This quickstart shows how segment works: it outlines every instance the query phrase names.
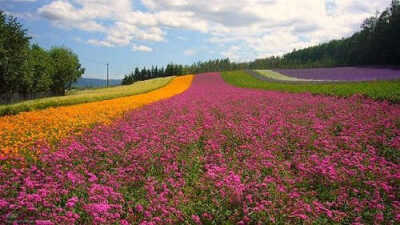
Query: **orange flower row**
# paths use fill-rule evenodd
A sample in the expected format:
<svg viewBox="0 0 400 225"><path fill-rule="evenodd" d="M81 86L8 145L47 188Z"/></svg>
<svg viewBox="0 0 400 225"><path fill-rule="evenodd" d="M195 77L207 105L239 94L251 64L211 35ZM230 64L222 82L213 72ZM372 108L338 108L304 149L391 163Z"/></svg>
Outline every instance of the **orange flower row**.
<svg viewBox="0 0 400 225"><path fill-rule="evenodd" d="M121 116L126 112L141 106L174 96L183 92L191 85L193 75L186 75L188 76L177 77L166 86L148 93L126 97L90 103L71 106L52 108L39 111L21 113L17 115L0 117L0 156L16 156L19 152L30 150L39 141L43 141L51 144L55 143L65 137L72 135L78 135L86 128L98 123L107 124Z"/></svg>

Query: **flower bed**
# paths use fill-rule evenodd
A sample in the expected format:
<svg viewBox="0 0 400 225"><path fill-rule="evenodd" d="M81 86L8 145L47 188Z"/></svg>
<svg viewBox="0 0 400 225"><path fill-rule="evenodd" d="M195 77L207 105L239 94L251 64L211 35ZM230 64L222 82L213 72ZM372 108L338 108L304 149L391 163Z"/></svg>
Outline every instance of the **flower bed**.
<svg viewBox="0 0 400 225"><path fill-rule="evenodd" d="M43 147L36 163L21 167L18 162L9 160L0 172L0 221L43 224L266 224L398 224L400 220L399 184L400 112L399 106L356 97L343 98L253 90L233 87L224 83L219 74L203 74L196 77L191 87L182 94L144 107L107 126L99 126L73 139L65 140L55 152Z"/></svg>

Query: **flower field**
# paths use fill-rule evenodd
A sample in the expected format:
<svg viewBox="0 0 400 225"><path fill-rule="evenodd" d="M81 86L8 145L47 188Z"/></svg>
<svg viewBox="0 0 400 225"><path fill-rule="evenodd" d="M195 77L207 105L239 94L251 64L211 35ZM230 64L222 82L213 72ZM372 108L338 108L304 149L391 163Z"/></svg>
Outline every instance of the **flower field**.
<svg viewBox="0 0 400 225"><path fill-rule="evenodd" d="M33 153L41 149L35 148L41 144L54 144L65 137L79 134L86 129L96 124L108 124L113 120L121 116L128 111L147 104L176 95L186 90L190 86L193 76L177 77L166 86L151 92L132 96L71 106L45 109L40 111L26 112L11 116L0 117L0 157L13 157L17 155L29 156Z"/></svg>
<svg viewBox="0 0 400 225"><path fill-rule="evenodd" d="M63 140L55 151L44 145L39 147L40 154L35 162L22 166L18 159L5 159L0 162L0 221L10 224L138 224L144 225L167 224L281 224L400 224L400 154L400 106L357 96L342 98L300 93L287 93L239 88L227 85L218 73L196 75L190 88L181 94L143 107L125 115L122 119L98 125L77 136ZM183 77L179 85L190 83L192 77Z"/></svg>
<svg viewBox="0 0 400 225"><path fill-rule="evenodd" d="M330 80L355 81L380 80L387 80L400 79L400 68L384 68L362 67L339 67L335 68L323 68L301 69L277 69L273 71L292 77L303 79Z"/></svg>

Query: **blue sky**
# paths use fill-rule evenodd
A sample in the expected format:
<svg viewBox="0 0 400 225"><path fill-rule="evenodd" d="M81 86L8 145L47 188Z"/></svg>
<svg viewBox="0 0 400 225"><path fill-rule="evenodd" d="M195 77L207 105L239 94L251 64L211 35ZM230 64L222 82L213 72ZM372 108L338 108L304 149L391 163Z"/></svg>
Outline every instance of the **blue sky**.
<svg viewBox="0 0 400 225"><path fill-rule="evenodd" d="M170 62L188 64L201 60L229 57L232 61L245 61L273 55L280 55L293 49L298 49L333 39L349 36L358 29L364 19L389 6L391 0L304 0L300 1L286 0L213 0L205 1L191 0L22 0L0 0L0 9L19 18L32 37L32 41L46 48L54 46L65 46L77 53L82 64L86 69L85 77L104 78L106 69L105 63L110 63L111 78L120 78L137 66L165 65Z"/></svg>

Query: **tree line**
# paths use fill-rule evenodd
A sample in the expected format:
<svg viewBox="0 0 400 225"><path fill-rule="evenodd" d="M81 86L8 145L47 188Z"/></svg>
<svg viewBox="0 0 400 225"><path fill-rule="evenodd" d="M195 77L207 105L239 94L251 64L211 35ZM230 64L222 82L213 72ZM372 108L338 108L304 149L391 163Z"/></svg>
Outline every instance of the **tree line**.
<svg viewBox="0 0 400 225"><path fill-rule="evenodd" d="M183 66L174 64L170 63L172 64L168 64L166 67L162 67L152 66L152 67L148 69L145 67L141 69L138 67L135 68L134 71L126 75L125 76L122 81L122 85L126 85L131 84L137 81L141 81L154 78L170 76L176 75L180 75L184 74Z"/></svg>
<svg viewBox="0 0 400 225"><path fill-rule="evenodd" d="M42 48L36 44L31 44L31 39L27 34L27 30L19 23L15 17L6 14L0 10L0 92L1 102L5 103L9 103L14 100L17 95L19 99L30 99L41 96L56 95L65 95L66 90L70 88L84 72L77 55L67 48L63 47L54 47L48 50Z"/></svg>
<svg viewBox="0 0 400 225"><path fill-rule="evenodd" d="M229 60L229 58L224 59L209 60L204 62L198 62L191 65L181 65L170 63L165 67L161 67L153 66L147 70L146 67L141 69L137 67L134 70L134 71L126 75L125 76L122 81L122 84L125 85L131 84L137 81L161 77L177 75L190 74L194 74L208 72L216 72L233 70L244 69L248 67L247 63L234 63Z"/></svg>

